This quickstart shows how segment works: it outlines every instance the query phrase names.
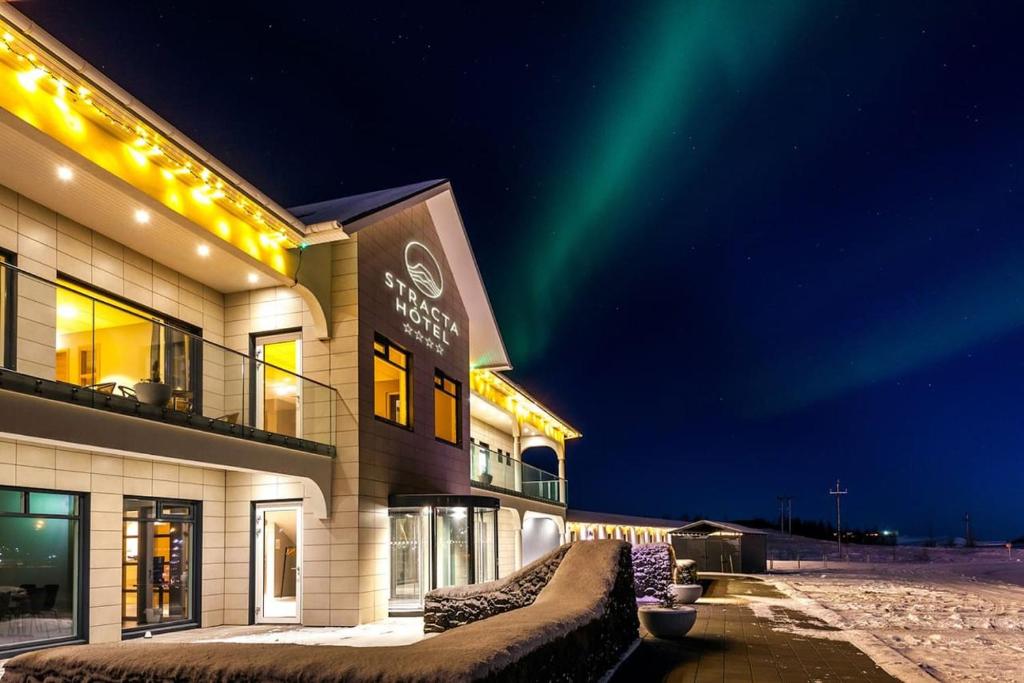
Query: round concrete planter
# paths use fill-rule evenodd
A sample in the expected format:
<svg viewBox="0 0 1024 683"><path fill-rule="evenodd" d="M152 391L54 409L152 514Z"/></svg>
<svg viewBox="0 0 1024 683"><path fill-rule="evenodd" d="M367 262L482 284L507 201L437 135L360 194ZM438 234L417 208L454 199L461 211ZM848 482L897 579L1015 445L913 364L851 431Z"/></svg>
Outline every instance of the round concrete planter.
<svg viewBox="0 0 1024 683"><path fill-rule="evenodd" d="M135 384L133 388L140 402L148 405L161 406L166 405L172 396L172 387L168 384L160 382L140 382Z"/></svg>
<svg viewBox="0 0 1024 683"><path fill-rule="evenodd" d="M638 611L639 620L645 630L655 637L665 639L681 638L685 636L695 623L697 614L696 608L683 606L684 607L641 607Z"/></svg>
<svg viewBox="0 0 1024 683"><path fill-rule="evenodd" d="M672 596L674 604L682 605L695 603L702 596L702 586L699 584L673 584L669 586L669 594Z"/></svg>

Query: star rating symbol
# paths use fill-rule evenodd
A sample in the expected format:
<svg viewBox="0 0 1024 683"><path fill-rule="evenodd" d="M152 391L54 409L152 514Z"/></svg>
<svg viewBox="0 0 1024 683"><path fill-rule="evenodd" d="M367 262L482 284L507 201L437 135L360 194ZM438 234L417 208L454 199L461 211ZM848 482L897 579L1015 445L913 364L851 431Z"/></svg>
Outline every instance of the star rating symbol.
<svg viewBox="0 0 1024 683"><path fill-rule="evenodd" d="M413 329L411 325L408 323L403 324L403 329L405 333L410 335L413 333Z"/></svg>
<svg viewBox="0 0 1024 683"><path fill-rule="evenodd" d="M439 344L438 343L436 350L436 351L439 356L443 356L444 355L444 351L443 347Z"/></svg>
<svg viewBox="0 0 1024 683"><path fill-rule="evenodd" d="M423 334L419 331L415 331L415 337L417 341L422 342L423 342L424 338Z"/></svg>

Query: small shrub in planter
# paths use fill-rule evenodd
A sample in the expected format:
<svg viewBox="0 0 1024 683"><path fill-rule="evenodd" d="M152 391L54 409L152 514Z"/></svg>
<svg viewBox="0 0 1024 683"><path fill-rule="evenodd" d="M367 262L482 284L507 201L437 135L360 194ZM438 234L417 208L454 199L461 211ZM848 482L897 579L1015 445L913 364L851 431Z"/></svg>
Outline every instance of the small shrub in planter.
<svg viewBox="0 0 1024 683"><path fill-rule="evenodd" d="M681 559L676 561L675 583L685 585L698 584L698 574L696 561L689 559Z"/></svg>

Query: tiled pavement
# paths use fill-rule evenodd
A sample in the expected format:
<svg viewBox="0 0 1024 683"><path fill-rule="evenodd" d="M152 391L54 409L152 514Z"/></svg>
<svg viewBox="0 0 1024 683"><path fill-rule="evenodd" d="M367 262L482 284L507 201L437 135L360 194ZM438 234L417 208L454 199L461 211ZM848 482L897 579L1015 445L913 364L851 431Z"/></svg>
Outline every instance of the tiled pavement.
<svg viewBox="0 0 1024 683"><path fill-rule="evenodd" d="M837 630L800 612L772 606L772 620L756 616L750 608L742 604L699 604L697 622L687 637L679 641L661 640L644 633L640 645L612 678L613 683L632 683L642 681L664 681L672 683L737 682L874 681L896 681L856 647L845 641L792 634L773 630L770 623L783 622L804 630L834 631ZM730 578L717 579L706 587L705 596L716 598L741 598L746 595L783 598L771 587L755 579Z"/></svg>

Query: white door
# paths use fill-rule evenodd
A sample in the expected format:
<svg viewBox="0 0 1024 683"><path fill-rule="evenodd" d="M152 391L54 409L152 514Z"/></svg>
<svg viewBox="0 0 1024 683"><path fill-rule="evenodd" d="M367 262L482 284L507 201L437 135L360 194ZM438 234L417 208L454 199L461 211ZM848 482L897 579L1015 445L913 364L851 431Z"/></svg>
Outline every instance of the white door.
<svg viewBox="0 0 1024 683"><path fill-rule="evenodd" d="M302 381L300 376L302 371L302 349L301 332L259 336L255 341L255 355L257 362L255 380L256 426L267 431L294 437L302 437Z"/></svg>
<svg viewBox="0 0 1024 683"><path fill-rule="evenodd" d="M257 504L255 519L255 622L260 623L299 623L301 615L302 577L302 508L299 502Z"/></svg>

